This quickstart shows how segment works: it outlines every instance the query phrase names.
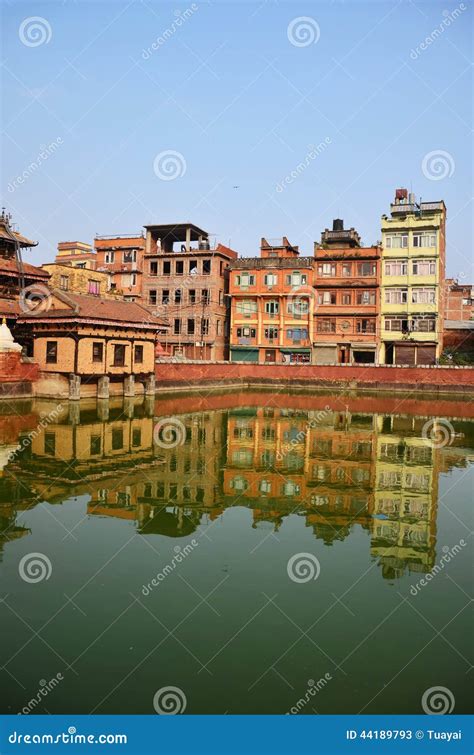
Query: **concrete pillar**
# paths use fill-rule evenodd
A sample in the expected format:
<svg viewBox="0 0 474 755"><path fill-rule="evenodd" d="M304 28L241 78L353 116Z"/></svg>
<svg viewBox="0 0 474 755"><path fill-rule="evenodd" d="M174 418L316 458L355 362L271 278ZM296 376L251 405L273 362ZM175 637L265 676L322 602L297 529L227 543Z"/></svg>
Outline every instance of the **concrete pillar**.
<svg viewBox="0 0 474 755"><path fill-rule="evenodd" d="M73 373L69 374L69 400L80 400L80 394L81 380L80 376Z"/></svg>
<svg viewBox="0 0 474 755"><path fill-rule="evenodd" d="M134 398L132 397L124 396L123 405L123 413L127 418L132 419L134 415Z"/></svg>
<svg viewBox="0 0 474 755"><path fill-rule="evenodd" d="M155 396L151 394L149 396L146 393L144 403L144 412L147 417L154 417L155 400Z"/></svg>
<svg viewBox="0 0 474 755"><path fill-rule="evenodd" d="M103 376L98 379L97 394L97 399L108 399L110 394L110 378L107 376Z"/></svg>
<svg viewBox="0 0 474 755"><path fill-rule="evenodd" d="M131 397L135 396L135 379L134 375L129 375L124 377L124 396Z"/></svg>
<svg viewBox="0 0 474 755"><path fill-rule="evenodd" d="M97 399L97 411L98 419L103 422L108 421L109 417L109 403L108 399Z"/></svg>
<svg viewBox="0 0 474 755"><path fill-rule="evenodd" d="M185 244L186 248L186 251L189 252L191 247L191 231L190 227L187 227L186 230L186 240Z"/></svg>
<svg viewBox="0 0 474 755"><path fill-rule="evenodd" d="M74 401L74 403L70 403L68 409L68 419L69 423L74 425L79 424L80 420L80 404Z"/></svg>
<svg viewBox="0 0 474 755"><path fill-rule="evenodd" d="M156 388L156 379L154 373L150 373L147 377L145 384L145 396L155 396Z"/></svg>

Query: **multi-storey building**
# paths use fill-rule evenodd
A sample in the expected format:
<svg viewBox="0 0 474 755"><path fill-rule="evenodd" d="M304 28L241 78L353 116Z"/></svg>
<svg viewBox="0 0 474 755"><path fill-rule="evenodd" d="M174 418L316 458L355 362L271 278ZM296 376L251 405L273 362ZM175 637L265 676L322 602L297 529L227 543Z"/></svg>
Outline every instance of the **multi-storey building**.
<svg viewBox="0 0 474 755"><path fill-rule="evenodd" d="M97 257L91 245L87 243L78 241L67 241L58 243L58 250L55 262L62 265L66 265L79 268L83 268L91 270L96 270L96 265Z"/></svg>
<svg viewBox="0 0 474 755"><path fill-rule="evenodd" d="M110 280L110 289L122 295L126 301L136 301L141 299L142 291L143 262L145 243L144 235L136 234L127 234L123 235L103 236L95 236L94 245L97 257L97 270L108 273Z"/></svg>
<svg viewBox="0 0 474 755"><path fill-rule="evenodd" d="M238 256L236 252L219 243L211 243L208 232L190 223L181 224L147 225L143 275L143 303L169 321L170 329L163 345L172 355L194 360L223 360L228 358L228 304L227 300L229 271L229 266Z"/></svg>
<svg viewBox="0 0 474 755"><path fill-rule="evenodd" d="M313 338L313 318L314 298L312 294L313 270L314 260L310 257L300 257L298 247L291 245L284 236L282 240L268 242L264 237L261 241L261 256L257 258L242 258L232 262L230 276L231 315L230 354L231 361L242 361L280 363L311 362L311 345Z"/></svg>
<svg viewBox="0 0 474 755"><path fill-rule="evenodd" d="M315 326L313 361L317 364L377 363L379 337L378 316L381 249L377 246L361 247L359 234L353 228L345 230L342 219L335 219L332 230L326 229L321 235L321 243L314 244L315 268L315 292L316 302L314 318Z"/></svg>
<svg viewBox="0 0 474 755"><path fill-rule="evenodd" d="M59 289L65 292L70 292L86 294L103 298L109 297L113 295L110 291L109 278L108 274L89 267L85 267L81 265L67 264L60 264L56 262L41 265L42 269L49 273L50 277L48 283L49 287Z"/></svg>
<svg viewBox="0 0 474 755"><path fill-rule="evenodd" d="M381 337L380 362L387 364L434 364L442 353L444 310L445 240L446 208L443 201L429 202L417 202L413 194L408 195L407 189L397 189L390 216L382 216L382 250L383 261L381 279Z"/></svg>
<svg viewBox="0 0 474 755"><path fill-rule="evenodd" d="M453 279L445 279L445 311L444 316L446 321L469 321L474 319L474 284L461 283L457 280Z"/></svg>

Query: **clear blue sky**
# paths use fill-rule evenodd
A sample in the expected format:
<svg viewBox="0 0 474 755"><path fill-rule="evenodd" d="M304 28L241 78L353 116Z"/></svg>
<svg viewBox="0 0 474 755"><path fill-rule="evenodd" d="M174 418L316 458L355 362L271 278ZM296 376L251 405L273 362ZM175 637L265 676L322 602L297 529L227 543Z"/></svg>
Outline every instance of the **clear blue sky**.
<svg viewBox="0 0 474 755"><path fill-rule="evenodd" d="M24 233L41 243L27 258L36 263L53 260L58 240L92 241L94 235L139 231L143 224L191 220L246 256L258 253L259 238L286 235L307 254L312 254L312 243L336 216L358 229L367 245L380 238L380 220L398 186L406 186L427 201L444 199L448 208L448 273L472 279L472 154L470 144L472 121L472 6L467 2L224 2L217 0L190 2L39 2L8 2L3 5L2 89L3 93L3 201ZM169 149L181 153L186 163L185 175L164 181L154 171L155 156ZM288 39L288 26L297 17L308 17L315 42L298 47ZM462 9L425 50L415 50L457 8ZM27 168L45 146L56 142L56 150L34 169ZM276 187L305 161L309 164L280 192ZM36 38L25 20L37 16L45 19ZM142 53L168 29L172 32L148 57ZM427 153L448 153L428 165L423 172L422 163ZM312 146L326 141L324 149L308 158ZM178 27L172 23L189 8L189 17ZM23 185L15 180L26 170Z"/></svg>

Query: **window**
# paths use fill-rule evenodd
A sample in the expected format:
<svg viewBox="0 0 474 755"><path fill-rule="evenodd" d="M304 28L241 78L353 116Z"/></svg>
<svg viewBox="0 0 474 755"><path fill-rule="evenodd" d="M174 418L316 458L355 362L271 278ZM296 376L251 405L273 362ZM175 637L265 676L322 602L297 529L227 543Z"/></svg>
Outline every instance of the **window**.
<svg viewBox="0 0 474 755"><path fill-rule="evenodd" d="M394 304L398 304L407 303L408 299L408 293L407 289L395 288L391 289L387 289L385 292L385 303Z"/></svg>
<svg viewBox="0 0 474 755"><path fill-rule="evenodd" d="M236 312L245 316L251 316L252 314L256 314L257 310L257 302L253 300L243 299L237 301L236 306Z"/></svg>
<svg viewBox="0 0 474 755"><path fill-rule="evenodd" d="M272 316L278 313L279 311L279 302L276 300L270 300L265 302L265 311L266 313L271 315Z"/></svg>
<svg viewBox="0 0 474 755"><path fill-rule="evenodd" d="M305 328L295 328L291 329L287 329L286 334L288 339L292 340L296 342L303 340L308 338L308 330Z"/></svg>
<svg viewBox="0 0 474 755"><path fill-rule="evenodd" d="M412 265L412 269L413 275L436 275L436 260L413 260Z"/></svg>
<svg viewBox="0 0 474 755"><path fill-rule="evenodd" d="M187 321L187 334L190 335L194 335L195 331L195 322L194 318L189 318Z"/></svg>
<svg viewBox="0 0 474 755"><path fill-rule="evenodd" d="M105 263L108 264L113 263L115 258L115 255L113 251L110 251L105 253Z"/></svg>
<svg viewBox="0 0 474 755"><path fill-rule="evenodd" d="M318 275L325 277L332 277L336 275L336 267L335 263L324 263L318 265Z"/></svg>
<svg viewBox="0 0 474 755"><path fill-rule="evenodd" d="M270 339L277 339L278 337L278 328L272 327L270 328L265 328L264 330L264 334L265 338Z"/></svg>
<svg viewBox="0 0 474 755"><path fill-rule="evenodd" d="M196 290L190 288L188 296L189 304L195 304L196 302Z"/></svg>
<svg viewBox="0 0 474 755"><path fill-rule="evenodd" d="M156 261L151 261L150 264L150 275L153 276L157 276L158 274L158 262Z"/></svg>
<svg viewBox="0 0 474 755"><path fill-rule="evenodd" d="M69 286L69 277L65 275L61 275L60 277L60 281L59 286L61 290L68 290Z"/></svg>
<svg viewBox="0 0 474 755"><path fill-rule="evenodd" d="M418 248L423 247L436 247L436 234L429 234L413 233L413 246Z"/></svg>
<svg viewBox="0 0 474 755"><path fill-rule="evenodd" d="M210 303L210 299L209 290L207 289L203 289L201 293L201 300L202 304L207 305L211 304Z"/></svg>
<svg viewBox="0 0 474 755"><path fill-rule="evenodd" d="M345 277L350 277L352 273L352 263L343 263L342 266L342 276Z"/></svg>
<svg viewBox="0 0 474 755"><path fill-rule="evenodd" d="M99 435L91 435L90 440L90 454L93 455L97 455L101 453L101 436Z"/></svg>
<svg viewBox="0 0 474 755"><path fill-rule="evenodd" d="M434 318L428 318L414 317L412 323L412 330L419 332L435 332L436 328L436 322Z"/></svg>
<svg viewBox="0 0 474 755"><path fill-rule="evenodd" d="M387 235L385 238L385 242L386 248L408 248L408 234L394 234L392 235Z"/></svg>
<svg viewBox="0 0 474 755"><path fill-rule="evenodd" d="M422 304L434 304L436 300L436 293L434 288L412 288L412 302Z"/></svg>
<svg viewBox="0 0 474 755"><path fill-rule="evenodd" d="M88 293L97 296L100 294L100 285L99 281L98 281L90 279L88 281Z"/></svg>
<svg viewBox="0 0 474 755"><path fill-rule="evenodd" d="M385 331L402 332L407 333L409 329L408 319L404 318L396 317L385 317L384 326Z"/></svg>
<svg viewBox="0 0 474 755"><path fill-rule="evenodd" d="M371 319L361 319L357 320L356 327L358 333L375 333L376 331L375 321Z"/></svg>
<svg viewBox="0 0 474 755"><path fill-rule="evenodd" d="M269 494L271 493L272 485L270 481L268 480L261 480L259 484L259 492L263 494Z"/></svg>
<svg viewBox="0 0 474 755"><path fill-rule="evenodd" d="M139 447L141 444L141 429L139 428L134 428L132 431L132 447Z"/></svg>
<svg viewBox="0 0 474 755"><path fill-rule="evenodd" d="M406 275L408 271L408 266L407 261L401 260L394 260L392 261L387 261L385 264L385 274L388 276L393 276Z"/></svg>
<svg viewBox="0 0 474 755"><path fill-rule="evenodd" d="M44 439L44 453L48 455L55 456L55 432L45 432Z"/></svg>
<svg viewBox="0 0 474 755"><path fill-rule="evenodd" d="M293 271L291 274L286 276L286 285L289 285L293 287L299 287L307 283L307 275L302 273L298 271Z"/></svg>
<svg viewBox="0 0 474 755"><path fill-rule="evenodd" d="M114 357L113 366L125 366L125 352L126 348L125 344L114 344Z"/></svg>
<svg viewBox="0 0 474 755"><path fill-rule="evenodd" d="M184 261L180 260L177 260L176 263L176 275L180 275L180 276L184 274Z"/></svg>
<svg viewBox="0 0 474 755"><path fill-rule="evenodd" d="M272 286L277 285L278 281L278 279L277 275L273 273L269 273L264 276L264 282L266 286Z"/></svg>
<svg viewBox="0 0 474 755"><path fill-rule="evenodd" d="M247 327L243 327L241 328L237 328L237 337L240 338L242 337L247 338L255 338L256 336L256 329L254 328Z"/></svg>
<svg viewBox="0 0 474 755"><path fill-rule="evenodd" d="M135 363L143 363L143 345L135 345L134 350L134 359Z"/></svg>
<svg viewBox="0 0 474 755"><path fill-rule="evenodd" d="M134 263L136 262L137 254L136 250L128 250L123 252L123 262L126 263Z"/></svg>
<svg viewBox="0 0 474 755"><path fill-rule="evenodd" d="M323 333L332 333L336 331L336 320L327 318L328 319L317 319L317 331Z"/></svg>
<svg viewBox="0 0 474 755"><path fill-rule="evenodd" d="M103 359L103 343L99 342L94 342L92 346L92 361L102 363Z"/></svg>
<svg viewBox="0 0 474 755"><path fill-rule="evenodd" d="M358 305L371 305L375 304L375 292L371 291L364 291L360 292L357 292L356 301Z"/></svg>
<svg viewBox="0 0 474 755"><path fill-rule="evenodd" d="M209 335L209 319L205 318L204 317L201 321L201 336L205 336Z"/></svg>
<svg viewBox="0 0 474 755"><path fill-rule="evenodd" d="M179 319L175 319L174 322L174 335L178 335L181 334L181 320Z"/></svg>
<svg viewBox="0 0 474 755"><path fill-rule="evenodd" d="M150 290L149 293L149 304L154 305L156 305L157 301L157 291L155 290Z"/></svg>
<svg viewBox="0 0 474 755"><path fill-rule="evenodd" d="M207 260L203 260L203 275L209 275L211 272L211 260L209 259Z"/></svg>
<svg viewBox="0 0 474 755"><path fill-rule="evenodd" d="M328 305L332 304L336 304L336 293L334 292L324 291L326 292L318 292L318 304Z"/></svg>
<svg viewBox="0 0 474 755"><path fill-rule="evenodd" d="M373 276L376 274L376 267L375 263L367 262L362 263L357 263L357 274L362 277Z"/></svg>
<svg viewBox="0 0 474 755"><path fill-rule="evenodd" d="M171 262L169 261L164 261L163 264L163 275L167 276L171 275Z"/></svg>
<svg viewBox="0 0 474 755"><path fill-rule="evenodd" d="M198 261L195 259L189 261L189 274L194 275L198 274Z"/></svg>
<svg viewBox="0 0 474 755"><path fill-rule="evenodd" d="M245 272L240 275L236 275L236 285L242 288L246 288L250 286L255 286L255 275Z"/></svg>
<svg viewBox="0 0 474 755"><path fill-rule="evenodd" d="M296 298L292 299L290 298L287 302L287 312L294 315L297 318L303 315L308 314L309 310L309 301L304 298Z"/></svg>
<svg viewBox="0 0 474 755"><path fill-rule="evenodd" d="M162 304L164 305L168 305L170 300L170 291L168 290L162 290Z"/></svg>
<svg viewBox="0 0 474 755"><path fill-rule="evenodd" d="M351 294L349 293L343 293L342 296L342 304L345 305L350 305L352 300Z"/></svg>
<svg viewBox="0 0 474 755"><path fill-rule="evenodd" d="M123 448L123 428L114 428L112 431L112 450L119 450Z"/></svg>
<svg viewBox="0 0 474 755"><path fill-rule="evenodd" d="M219 336L221 335L222 331L222 324L221 320L217 320L216 323L216 335Z"/></svg>
<svg viewBox="0 0 474 755"><path fill-rule="evenodd" d="M46 341L46 363L50 364L57 363L58 345L58 341Z"/></svg>
<svg viewBox="0 0 474 755"><path fill-rule="evenodd" d="M221 305L223 304L223 300L224 294L222 290L219 290L218 297L218 301L219 305Z"/></svg>
<svg viewBox="0 0 474 755"><path fill-rule="evenodd" d="M174 293L174 303L176 304L180 304L182 300L182 293L181 289L176 289Z"/></svg>

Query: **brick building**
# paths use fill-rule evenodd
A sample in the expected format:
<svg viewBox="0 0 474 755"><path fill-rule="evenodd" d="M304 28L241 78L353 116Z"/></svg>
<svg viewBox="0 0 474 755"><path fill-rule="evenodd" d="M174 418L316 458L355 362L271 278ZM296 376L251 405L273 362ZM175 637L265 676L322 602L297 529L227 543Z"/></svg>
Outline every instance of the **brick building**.
<svg viewBox="0 0 474 755"><path fill-rule="evenodd" d="M48 283L49 287L58 289L65 292L72 292L86 294L98 297L105 298L114 295L109 290L109 275L105 272L99 271L93 268L70 264L60 264L56 262L54 263L48 263L41 266L50 276Z"/></svg>
<svg viewBox="0 0 474 755"><path fill-rule="evenodd" d="M353 229L344 229L343 220L335 219L332 230L326 229L321 236L321 243L314 244L315 268L315 315L313 363L320 364L377 363L379 336L378 320L381 248L375 246L362 248L359 234Z"/></svg>
<svg viewBox="0 0 474 755"><path fill-rule="evenodd" d="M142 296L144 305L168 320L170 328L163 344L166 350L173 355L189 359L203 359L222 360L228 358L228 305L227 301L229 266L238 256L236 252L221 244L212 244L206 231L190 223L174 224L147 225L144 258Z"/></svg>
<svg viewBox="0 0 474 755"><path fill-rule="evenodd" d="M474 285L470 284L462 284L456 279L445 279L445 313L444 311L445 320L452 321L468 321L474 319Z"/></svg>
<svg viewBox="0 0 474 755"><path fill-rule="evenodd" d="M229 291L231 298L230 361L272 362L297 363L311 361L311 345L313 338L313 311L314 299L312 295L313 267L313 258L299 256L299 248L291 245L287 237L274 241L261 240L261 256L257 258L242 258L231 262Z"/></svg>
<svg viewBox="0 0 474 755"><path fill-rule="evenodd" d="M127 301L141 301L145 242L143 235L126 234L124 235L96 236L94 240L94 246L97 258L96 270L108 273L110 280L110 290L118 293Z"/></svg>
<svg viewBox="0 0 474 755"><path fill-rule="evenodd" d="M58 242L58 250L55 262L59 264L92 270L96 270L96 255L91 245L85 242L75 241Z"/></svg>

